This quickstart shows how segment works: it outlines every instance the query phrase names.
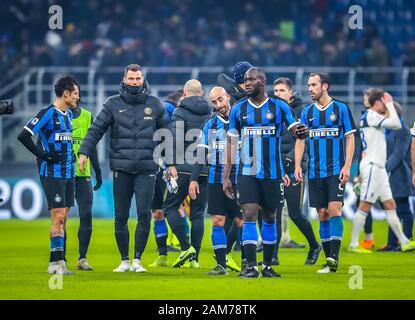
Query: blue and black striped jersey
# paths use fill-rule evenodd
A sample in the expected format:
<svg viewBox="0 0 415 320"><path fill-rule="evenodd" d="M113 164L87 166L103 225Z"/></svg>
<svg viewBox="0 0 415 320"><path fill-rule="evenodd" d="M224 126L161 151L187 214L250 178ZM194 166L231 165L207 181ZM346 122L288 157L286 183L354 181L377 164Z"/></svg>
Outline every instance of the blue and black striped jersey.
<svg viewBox="0 0 415 320"><path fill-rule="evenodd" d="M301 114L301 122L309 127L308 147L309 159L309 168L308 173L309 179L327 178L332 176L339 175L341 170L345 163L345 136L356 132L355 124L350 110L347 105L337 100L334 100L324 108L319 107L316 103L311 104L305 107Z"/></svg>
<svg viewBox="0 0 415 320"><path fill-rule="evenodd" d="M74 178L73 148L72 139L72 112L68 109L65 113L53 106L55 105L51 105L48 107L44 108L33 118L32 118L24 128L29 131L32 135L39 134L39 139L44 150L49 153L61 154L61 163L54 164L46 161L41 161L39 168L40 176L59 178Z"/></svg>
<svg viewBox="0 0 415 320"><path fill-rule="evenodd" d="M225 161L226 157L225 152L227 141L227 134L229 127L229 122L217 114L206 122L205 123L202 130L199 145L208 149L208 163L209 167L208 178L208 183L223 183L223 174ZM237 163L236 165L232 165L230 175L229 177L232 183L236 183Z"/></svg>
<svg viewBox="0 0 415 320"><path fill-rule="evenodd" d="M287 126L288 130L298 123L290 106L282 99L269 97L261 105L257 106L248 99L243 99L233 106L230 114L229 135L240 137L241 143L239 174L250 176L254 176L259 179L279 179L284 175L284 171L281 156L280 145L284 124Z"/></svg>

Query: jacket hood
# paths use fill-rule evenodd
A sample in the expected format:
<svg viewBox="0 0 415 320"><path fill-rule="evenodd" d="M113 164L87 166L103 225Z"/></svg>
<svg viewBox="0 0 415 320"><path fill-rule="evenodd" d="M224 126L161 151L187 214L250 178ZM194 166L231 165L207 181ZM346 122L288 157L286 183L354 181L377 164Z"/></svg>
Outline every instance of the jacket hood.
<svg viewBox="0 0 415 320"><path fill-rule="evenodd" d="M218 75L217 80L217 85L223 87L226 91L235 101L235 102L240 100L246 97L246 92L230 77L223 73L222 73Z"/></svg>
<svg viewBox="0 0 415 320"><path fill-rule="evenodd" d="M149 86L147 82L146 80L141 86L132 86L128 85L121 81L119 93L122 100L126 103L130 105L143 104L147 100L149 93Z"/></svg>
<svg viewBox="0 0 415 320"><path fill-rule="evenodd" d="M289 104L290 102L290 106L294 109L295 109L302 106L302 101L299 97L297 92L294 92L294 93L290 99Z"/></svg>
<svg viewBox="0 0 415 320"><path fill-rule="evenodd" d="M194 114L199 115L210 115L212 112L213 108L211 104L206 98L199 96L193 96L191 97L185 98L181 101L180 106L181 107L189 111Z"/></svg>

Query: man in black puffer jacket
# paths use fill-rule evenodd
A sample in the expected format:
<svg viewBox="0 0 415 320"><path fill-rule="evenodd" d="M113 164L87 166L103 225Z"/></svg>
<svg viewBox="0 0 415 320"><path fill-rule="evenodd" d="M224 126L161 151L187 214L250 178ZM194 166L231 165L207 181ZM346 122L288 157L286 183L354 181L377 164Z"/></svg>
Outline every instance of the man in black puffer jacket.
<svg viewBox="0 0 415 320"><path fill-rule="evenodd" d="M285 173L289 175L292 182L291 186L286 187L284 192L289 216L306 238L309 244L309 252L305 264L315 264L318 258L321 248L316 239L310 222L302 215L302 210L304 183L296 183L294 177L294 168L295 158L294 153L296 138L285 129L281 141L281 157L283 161ZM291 79L284 77L274 80L274 95L286 100L290 105L297 119L299 119L303 108L301 99L294 93ZM277 211L277 241L276 252L274 252L274 263L278 265L278 249L282 233L282 208ZM307 170L308 156L304 154L301 165L303 170Z"/></svg>
<svg viewBox="0 0 415 320"><path fill-rule="evenodd" d="M180 255L172 265L174 267L180 267L189 259L189 266L193 268L198 268L198 256L200 249L204 231L204 224L203 215L206 203L207 179L207 168L202 172L198 182L200 187L199 194L196 200L190 200L190 219L192 223L191 234L191 245L187 237L183 220L179 215L178 210L188 194L190 179L192 172L192 166L197 160L196 149L197 151L197 143L203 123L211 117L213 109L212 105L207 99L203 97L204 93L201 83L193 79L187 82L184 87L183 99L173 112L171 126L174 138L174 161L178 174L178 193L169 193L163 205L163 210L173 232L179 240L182 251Z"/></svg>
<svg viewBox="0 0 415 320"><path fill-rule="evenodd" d="M244 78L245 73L251 68L253 67L249 62L245 61L238 61L232 68L232 78L224 73L219 74L217 78L217 86L223 87L230 96L231 98L230 102L231 106L240 100L246 97L247 95L245 91Z"/></svg>
<svg viewBox="0 0 415 320"><path fill-rule="evenodd" d="M93 150L106 131L110 128L110 166L113 173L113 188L115 212L115 235L122 262L113 272L124 272L129 271L146 272L141 263L141 256L146 246L150 229L151 205L154 190L155 176L158 166L153 159L153 152L156 145L153 139L153 135L157 129L169 127L165 109L160 100L153 96L149 95L148 88L144 80L141 67L135 63L126 67L119 94L111 97L105 103L103 108L90 127L79 151L79 166L82 170ZM129 233L127 225L132 198L135 193L136 199L138 221L135 234L135 252L132 266L129 261Z"/></svg>

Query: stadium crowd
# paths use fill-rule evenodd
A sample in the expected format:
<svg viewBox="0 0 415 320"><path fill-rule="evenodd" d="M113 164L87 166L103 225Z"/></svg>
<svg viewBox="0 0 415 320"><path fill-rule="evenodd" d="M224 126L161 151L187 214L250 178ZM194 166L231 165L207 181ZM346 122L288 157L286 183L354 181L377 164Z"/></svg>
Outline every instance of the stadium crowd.
<svg viewBox="0 0 415 320"><path fill-rule="evenodd" d="M370 1L370 8L367 0L359 0L354 3L362 6L364 15L364 28L353 33L348 27L350 1L307 0L298 2L253 0L239 0L236 7L234 1L179 1L175 0L154 2L148 0L137 2L129 0L113 4L108 0L67 1L61 4L63 10L64 30L50 30L48 26L48 1L6 1L0 3L0 67L3 84L23 72L27 67L35 65L50 66L75 65L116 66L121 61L145 61L146 66L228 66L238 60L247 60L256 65L266 66L285 65L372 66L413 65L415 60L415 32L412 26L414 2L400 0L392 3L384 0Z"/></svg>

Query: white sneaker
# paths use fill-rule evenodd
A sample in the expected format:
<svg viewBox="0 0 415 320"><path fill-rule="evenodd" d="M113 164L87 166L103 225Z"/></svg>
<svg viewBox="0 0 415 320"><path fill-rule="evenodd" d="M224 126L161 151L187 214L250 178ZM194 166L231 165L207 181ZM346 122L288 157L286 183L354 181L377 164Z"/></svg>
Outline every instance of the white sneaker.
<svg viewBox="0 0 415 320"><path fill-rule="evenodd" d="M48 266L48 271L47 269L48 274L55 274L58 268L58 266L57 262L50 262Z"/></svg>
<svg viewBox="0 0 415 320"><path fill-rule="evenodd" d="M147 272L147 270L142 266L141 261L140 259L133 259L133 261L132 266L131 266L134 272L140 273Z"/></svg>
<svg viewBox="0 0 415 320"><path fill-rule="evenodd" d="M117 268L112 271L115 272L120 273L125 272L134 271L131 266L129 261L127 260L123 260Z"/></svg>
<svg viewBox="0 0 415 320"><path fill-rule="evenodd" d="M77 268L78 270L93 271L93 269L89 264L86 258L84 258L79 260L78 260L77 264Z"/></svg>
<svg viewBox="0 0 415 320"><path fill-rule="evenodd" d="M61 260L57 262L57 268L55 273L57 274L64 275L74 275L75 273L75 272L68 270L66 263L64 260Z"/></svg>
<svg viewBox="0 0 415 320"><path fill-rule="evenodd" d="M325 274L330 273L330 269L329 266L322 266L324 267L316 272L320 274Z"/></svg>

